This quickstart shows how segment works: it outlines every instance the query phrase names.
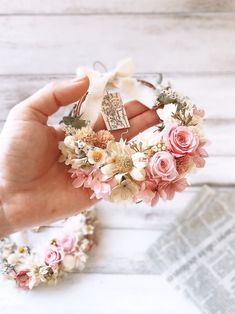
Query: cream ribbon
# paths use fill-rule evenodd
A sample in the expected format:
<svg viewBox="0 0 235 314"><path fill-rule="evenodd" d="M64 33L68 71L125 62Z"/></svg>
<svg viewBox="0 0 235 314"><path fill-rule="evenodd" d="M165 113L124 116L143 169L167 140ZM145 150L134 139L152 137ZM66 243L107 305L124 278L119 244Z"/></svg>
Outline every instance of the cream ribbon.
<svg viewBox="0 0 235 314"><path fill-rule="evenodd" d="M83 119L90 121L92 125L96 120L101 110L102 101L105 94L106 90L114 89L117 88L120 92L124 103L127 101L137 100L149 108L151 108L154 104L156 99L156 95L154 89L150 88L145 85L141 83L135 78L132 77L134 72L134 67L132 59L128 58L121 61L113 70L103 73L101 73L92 69L84 67L77 68L77 76L81 77L82 76L87 75L90 82L87 96L85 100L82 105L81 111Z"/></svg>

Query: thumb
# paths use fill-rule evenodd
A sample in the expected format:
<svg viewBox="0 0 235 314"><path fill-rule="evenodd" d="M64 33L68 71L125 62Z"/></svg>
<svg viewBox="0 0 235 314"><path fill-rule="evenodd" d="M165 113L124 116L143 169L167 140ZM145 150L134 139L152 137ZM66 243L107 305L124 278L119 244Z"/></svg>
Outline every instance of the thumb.
<svg viewBox="0 0 235 314"><path fill-rule="evenodd" d="M40 122L47 123L48 117L57 111L61 107L72 103L82 98L87 91L89 84L89 80L87 76L81 79L65 82L54 82L47 85L25 100L19 104L12 108L13 116L16 112L19 119L21 114L32 113L35 115L30 115Z"/></svg>

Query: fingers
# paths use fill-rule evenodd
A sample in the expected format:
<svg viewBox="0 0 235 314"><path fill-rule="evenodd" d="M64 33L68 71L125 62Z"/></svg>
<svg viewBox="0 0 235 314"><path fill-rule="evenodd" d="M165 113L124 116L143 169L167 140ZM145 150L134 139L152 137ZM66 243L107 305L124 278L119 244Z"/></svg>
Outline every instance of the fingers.
<svg viewBox="0 0 235 314"><path fill-rule="evenodd" d="M127 114L128 120L129 120L143 113L149 109L144 105L141 103L137 101L130 101L132 102L127 102L124 106ZM94 131L97 131L101 129L106 129L106 128L102 115L100 114L97 119L94 126Z"/></svg>
<svg viewBox="0 0 235 314"><path fill-rule="evenodd" d="M112 132L116 140L119 140L121 136L124 139L130 140L131 139L140 133L153 126L159 123L161 121L160 120L155 110L152 110L148 109L148 110L143 112L143 113L136 116L129 120L130 125L130 129L117 130Z"/></svg>
<svg viewBox="0 0 235 314"><path fill-rule="evenodd" d="M60 107L70 104L80 99L86 92L88 88L89 84L89 78L85 77L79 80L60 83L51 83L47 85L43 88L38 91L30 97L18 105L13 108L23 110L28 110L34 111L36 118L42 122L46 123L49 116L56 112Z"/></svg>

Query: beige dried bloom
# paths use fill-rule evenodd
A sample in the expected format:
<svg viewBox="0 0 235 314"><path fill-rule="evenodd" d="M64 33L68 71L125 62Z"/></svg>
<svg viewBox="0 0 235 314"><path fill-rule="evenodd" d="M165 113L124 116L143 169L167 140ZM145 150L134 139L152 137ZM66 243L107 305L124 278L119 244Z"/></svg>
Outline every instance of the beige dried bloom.
<svg viewBox="0 0 235 314"><path fill-rule="evenodd" d="M190 156L187 155L182 157L176 158L176 167L177 171L180 175L182 174L186 174L184 173L188 172L192 165Z"/></svg>
<svg viewBox="0 0 235 314"><path fill-rule="evenodd" d="M97 135L96 146L104 149L105 148L106 148L109 141L115 141L115 138L114 137L109 131L105 130L101 130L97 132Z"/></svg>
<svg viewBox="0 0 235 314"><path fill-rule="evenodd" d="M77 130L76 134L74 136L75 140L82 140L86 143L91 145L95 145L97 138L97 136L95 132L89 127L82 127L81 129Z"/></svg>

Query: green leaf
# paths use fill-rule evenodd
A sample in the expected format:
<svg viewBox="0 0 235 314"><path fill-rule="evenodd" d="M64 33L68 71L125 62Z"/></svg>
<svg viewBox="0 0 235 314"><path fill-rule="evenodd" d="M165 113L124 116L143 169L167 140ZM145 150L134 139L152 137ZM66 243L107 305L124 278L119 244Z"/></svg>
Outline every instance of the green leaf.
<svg viewBox="0 0 235 314"><path fill-rule="evenodd" d="M80 119L81 115L77 117L68 116L64 116L60 122L60 123L64 123L66 125L70 125L75 128L79 129L86 126L87 125L87 121L82 119Z"/></svg>

